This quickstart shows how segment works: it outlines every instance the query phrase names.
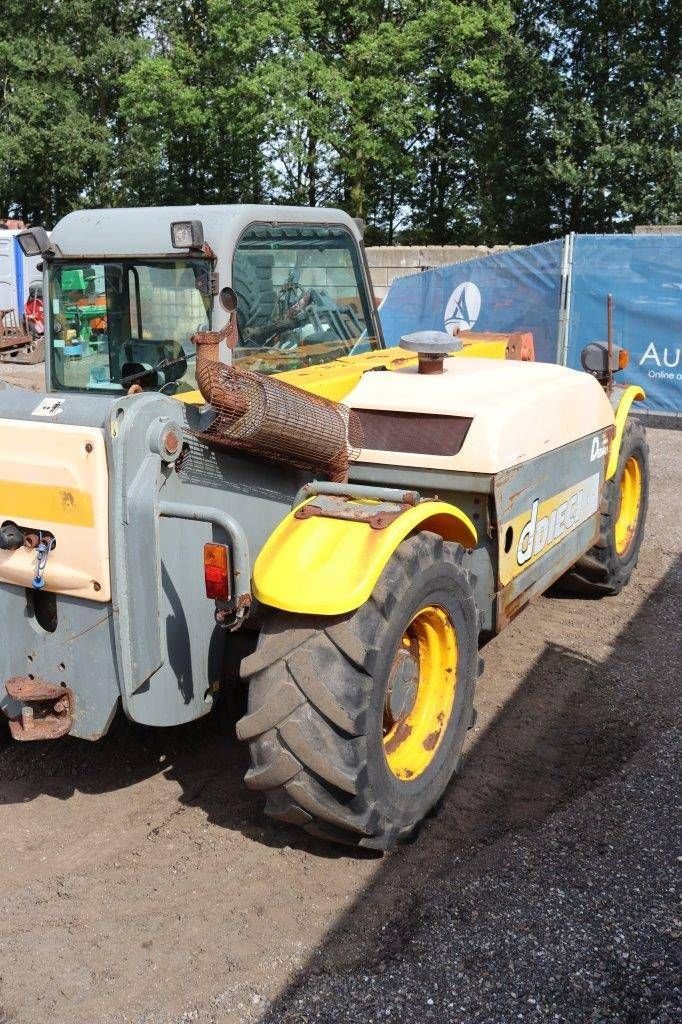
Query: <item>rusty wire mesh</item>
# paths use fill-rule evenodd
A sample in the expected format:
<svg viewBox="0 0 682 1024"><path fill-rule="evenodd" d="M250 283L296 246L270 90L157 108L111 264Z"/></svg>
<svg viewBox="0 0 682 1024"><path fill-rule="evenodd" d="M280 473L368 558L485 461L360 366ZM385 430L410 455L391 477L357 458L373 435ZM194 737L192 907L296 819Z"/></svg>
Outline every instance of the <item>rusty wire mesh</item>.
<svg viewBox="0 0 682 1024"><path fill-rule="evenodd" d="M267 376L212 362L201 368L197 378L201 390L217 414L210 427L198 436L210 444L239 451L300 468L317 470L332 480L343 481L347 476L349 461L358 457L363 442L361 426L355 413L343 405L307 393L297 388Z"/></svg>

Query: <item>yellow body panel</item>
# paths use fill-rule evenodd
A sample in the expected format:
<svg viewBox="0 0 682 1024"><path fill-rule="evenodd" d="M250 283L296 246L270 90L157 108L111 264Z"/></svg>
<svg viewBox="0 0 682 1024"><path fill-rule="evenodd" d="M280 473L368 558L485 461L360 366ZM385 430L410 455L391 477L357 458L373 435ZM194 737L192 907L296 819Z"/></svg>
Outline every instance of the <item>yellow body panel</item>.
<svg viewBox="0 0 682 1024"><path fill-rule="evenodd" d="M503 360L506 359L507 345L507 341L503 340L499 341L475 342L467 344L465 340L465 336L461 336L464 342L464 346L462 350L452 354L461 357L499 359Z"/></svg>
<svg viewBox="0 0 682 1024"><path fill-rule="evenodd" d="M305 367L275 375L277 378L308 392L337 401L342 401L354 388L365 372L381 367L392 369L408 365L417 361L410 354L398 348L379 350L341 358L328 363Z"/></svg>
<svg viewBox="0 0 682 1024"><path fill-rule="evenodd" d="M45 589L101 602L109 601L111 595L109 558L108 477L105 446L102 431L94 428L40 421L0 420L0 523L10 521L31 532L51 532L57 543L50 553L44 573ZM36 564L36 551L23 548L0 551L0 581L31 588Z"/></svg>
<svg viewBox="0 0 682 1024"><path fill-rule="evenodd" d="M18 483L13 480L0 480L0 509L11 508L15 522L36 518L36 511L40 509L40 515L43 520L51 523L70 524L77 526L91 527L95 524L91 495L85 491L73 488L34 483Z"/></svg>
<svg viewBox="0 0 682 1024"><path fill-rule="evenodd" d="M288 515L268 539L255 562L253 573L253 593L260 602L283 610L305 614L339 615L355 610L368 600L384 568L401 541L414 530L430 530L467 547L475 546L477 538L476 528L467 516L453 505L439 501L427 501L408 509L384 529L374 529L367 523L315 516L305 519L296 519L293 512Z"/></svg>
<svg viewBox="0 0 682 1024"><path fill-rule="evenodd" d="M611 479L616 472L624 428L633 402L643 400L646 396L644 391L640 386L630 385L624 391L615 414L615 425L616 431L611 446L606 473L606 479Z"/></svg>
<svg viewBox="0 0 682 1024"><path fill-rule="evenodd" d="M198 390L176 394L172 397L185 404L192 405L202 405L206 404L205 399Z"/></svg>
<svg viewBox="0 0 682 1024"><path fill-rule="evenodd" d="M341 403L357 384L365 372L381 367L390 371L417 364L417 357L399 348L375 350L357 355L344 357L328 362L275 374L276 378L310 393ZM506 341L465 343L462 351L452 354L458 356L497 359L505 359ZM205 401L198 390L174 395L176 399L186 404L202 405Z"/></svg>

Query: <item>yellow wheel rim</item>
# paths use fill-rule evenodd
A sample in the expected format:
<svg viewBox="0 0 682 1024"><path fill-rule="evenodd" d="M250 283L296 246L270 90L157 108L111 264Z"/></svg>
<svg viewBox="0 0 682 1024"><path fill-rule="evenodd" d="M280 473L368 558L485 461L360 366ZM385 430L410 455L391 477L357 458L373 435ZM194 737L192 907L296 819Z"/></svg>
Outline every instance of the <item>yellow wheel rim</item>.
<svg viewBox="0 0 682 1024"><path fill-rule="evenodd" d="M386 689L384 712L383 735L384 754L389 768L393 775L402 781L410 781L421 775L433 760L444 735L451 716L455 698L458 654L456 631L448 614L440 607L428 606L417 613L408 625L394 658Z"/></svg>
<svg viewBox="0 0 682 1024"><path fill-rule="evenodd" d="M623 556L627 551L632 543L637 527L642 494L642 472L640 463L635 456L630 456L626 463L620 480L619 499L619 509L615 525L615 544L618 555Z"/></svg>

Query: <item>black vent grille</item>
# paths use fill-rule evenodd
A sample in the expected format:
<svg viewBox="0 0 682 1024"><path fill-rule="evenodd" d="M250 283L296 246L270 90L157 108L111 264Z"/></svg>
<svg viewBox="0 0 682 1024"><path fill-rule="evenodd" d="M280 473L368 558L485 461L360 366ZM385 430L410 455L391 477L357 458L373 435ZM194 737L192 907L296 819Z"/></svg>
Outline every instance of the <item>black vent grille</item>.
<svg viewBox="0 0 682 1024"><path fill-rule="evenodd" d="M364 433L363 447L367 450L398 452L409 454L447 456L453 456L460 452L473 418L406 412L355 409Z"/></svg>

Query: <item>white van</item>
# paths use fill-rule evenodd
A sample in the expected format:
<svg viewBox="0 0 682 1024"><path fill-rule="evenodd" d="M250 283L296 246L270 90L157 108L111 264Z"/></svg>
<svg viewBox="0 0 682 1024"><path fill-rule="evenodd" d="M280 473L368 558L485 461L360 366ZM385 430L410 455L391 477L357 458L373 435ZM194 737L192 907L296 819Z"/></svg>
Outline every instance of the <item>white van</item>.
<svg viewBox="0 0 682 1024"><path fill-rule="evenodd" d="M31 284L42 279L42 274L37 268L40 261L40 256L28 257L24 255L16 240L17 230L0 229L0 310L13 310L19 322L23 316L25 303Z"/></svg>

